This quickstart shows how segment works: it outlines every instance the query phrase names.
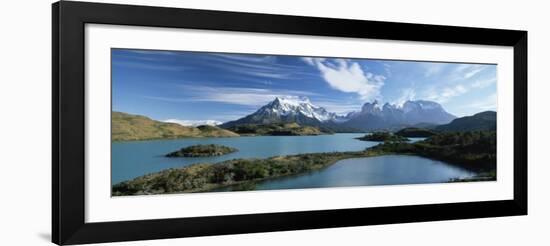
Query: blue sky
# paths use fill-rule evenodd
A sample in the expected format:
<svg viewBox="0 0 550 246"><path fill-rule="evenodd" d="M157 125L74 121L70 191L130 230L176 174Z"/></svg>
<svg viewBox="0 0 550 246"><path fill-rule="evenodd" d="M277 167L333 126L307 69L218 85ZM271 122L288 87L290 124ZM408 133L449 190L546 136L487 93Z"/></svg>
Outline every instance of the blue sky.
<svg viewBox="0 0 550 246"><path fill-rule="evenodd" d="M112 100L113 110L143 115L159 120L168 120L185 123L202 123L207 120L223 122L237 119L255 111L278 96L308 96L313 104L324 107L329 111L341 114L359 110L364 103L376 100L382 103L401 104L407 100L430 100L438 102L449 112L457 116L464 116L487 110L496 110L496 65L403 61L364 59L315 58L310 57L167 51L112 49Z"/></svg>

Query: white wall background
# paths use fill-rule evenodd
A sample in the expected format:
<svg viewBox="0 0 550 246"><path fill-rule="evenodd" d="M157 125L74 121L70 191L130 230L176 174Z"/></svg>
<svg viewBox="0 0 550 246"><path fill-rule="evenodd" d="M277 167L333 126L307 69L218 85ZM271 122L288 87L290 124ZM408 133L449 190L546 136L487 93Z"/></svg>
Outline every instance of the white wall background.
<svg viewBox="0 0 550 246"><path fill-rule="evenodd" d="M546 75L548 63L546 58L550 55L550 32L545 22L550 21L545 1L487 1L465 0L456 1L414 0L354 1L350 0L328 1L282 0L272 1L238 0L175 0L153 1L137 0L106 1L108 2L136 3L208 9L377 20L529 30L529 216L390 225L269 233L118 243L112 245L292 245L299 243L310 245L414 245L418 244L427 245L548 245L550 241L548 234L550 223L549 160L545 155L547 139L550 139L548 108L545 98L550 86ZM5 1L0 9L0 113L0 233L0 245L48 245L50 240L50 192L51 84L51 27L50 0Z"/></svg>

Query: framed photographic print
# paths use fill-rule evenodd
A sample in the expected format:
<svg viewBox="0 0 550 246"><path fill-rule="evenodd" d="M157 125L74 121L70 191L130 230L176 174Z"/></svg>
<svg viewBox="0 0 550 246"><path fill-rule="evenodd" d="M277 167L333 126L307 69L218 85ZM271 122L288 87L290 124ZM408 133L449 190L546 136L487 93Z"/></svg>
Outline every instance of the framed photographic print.
<svg viewBox="0 0 550 246"><path fill-rule="evenodd" d="M63 1L53 4L53 197L52 236L56 244L75 244L366 225L521 215L527 214L527 31L522 31L214 11Z"/></svg>

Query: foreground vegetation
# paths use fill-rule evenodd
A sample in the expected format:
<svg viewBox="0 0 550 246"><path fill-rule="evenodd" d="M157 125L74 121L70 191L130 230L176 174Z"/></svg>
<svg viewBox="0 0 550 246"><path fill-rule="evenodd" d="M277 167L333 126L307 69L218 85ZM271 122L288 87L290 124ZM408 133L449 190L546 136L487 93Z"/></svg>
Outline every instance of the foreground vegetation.
<svg viewBox="0 0 550 246"><path fill-rule="evenodd" d="M140 140L163 139L169 139L195 137L238 137L239 135L233 132L213 126L207 126L207 125L196 127L184 126L174 123L167 123L153 120L144 116L130 114L119 112L112 112L112 141L129 141Z"/></svg>
<svg viewBox="0 0 550 246"><path fill-rule="evenodd" d="M411 127L407 128L405 128L395 132L395 136L396 135L408 138L413 137L413 138L416 137L425 138L430 137L437 134L437 133L431 130L423 128Z"/></svg>
<svg viewBox="0 0 550 246"><path fill-rule="evenodd" d="M412 154L448 162L473 170L480 172L494 172L496 169L496 132L492 131L476 131L474 132L464 132L444 133L436 135L424 140L415 143L399 142L388 142L372 147L370 150L379 154Z"/></svg>
<svg viewBox="0 0 550 246"><path fill-rule="evenodd" d="M369 151L358 151L356 152L338 152L294 155L273 157L265 159L237 159L225 161L215 164L197 164L181 168L173 168L135 178L136 179L115 184L112 189L113 196L127 195L158 194L189 192L197 192L206 191L227 186L242 184L291 175L298 174L321 169L343 159L373 156Z"/></svg>
<svg viewBox="0 0 550 246"><path fill-rule="evenodd" d="M203 145L199 144L200 145L195 145L183 148L177 151L172 152L165 155L167 157L200 157L219 156L231 153L238 151L238 149L222 145L212 144Z"/></svg>
<svg viewBox="0 0 550 246"><path fill-rule="evenodd" d="M367 141L386 142L404 142L409 141L409 139L405 137L397 135L387 132L373 132L375 133L368 134L362 137L355 138L362 141Z"/></svg>
<svg viewBox="0 0 550 246"><path fill-rule="evenodd" d="M326 134L331 132L325 132L321 131L318 127L310 126L302 126L296 123L274 123L270 124L243 124L232 126L227 129L231 131L237 133L241 135L253 136L258 135L281 136L296 136L319 135Z"/></svg>

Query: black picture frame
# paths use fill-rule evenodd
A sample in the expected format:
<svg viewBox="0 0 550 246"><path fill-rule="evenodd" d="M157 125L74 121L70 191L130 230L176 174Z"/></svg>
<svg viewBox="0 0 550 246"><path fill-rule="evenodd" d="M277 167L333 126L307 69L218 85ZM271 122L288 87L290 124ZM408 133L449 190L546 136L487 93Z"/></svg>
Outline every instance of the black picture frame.
<svg viewBox="0 0 550 246"><path fill-rule="evenodd" d="M140 6L62 1L53 4L52 9L52 137L52 241L57 244L77 244L231 234L384 224L522 215L527 215L527 31L507 30L386 22L261 14ZM469 44L495 45L513 47L514 99L514 195L512 200L503 200L438 204L327 210L200 217L93 223L85 223L85 163L85 123L84 44L86 23L110 24L136 26L182 28L322 36Z"/></svg>

